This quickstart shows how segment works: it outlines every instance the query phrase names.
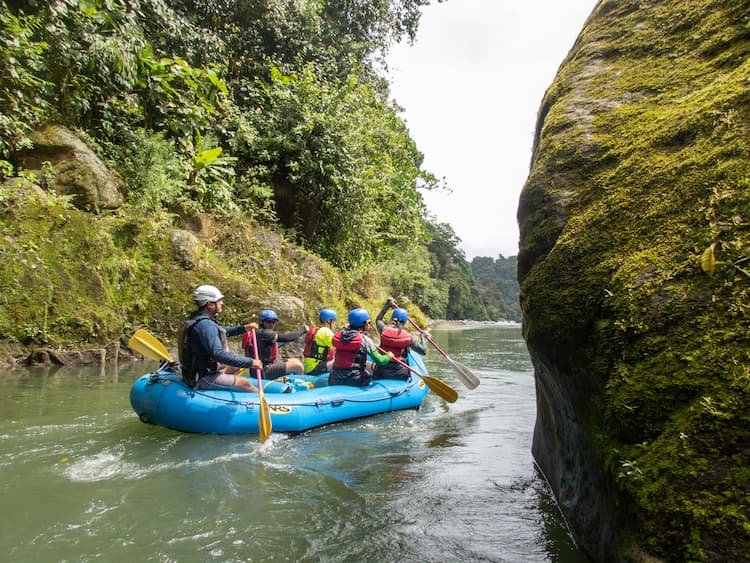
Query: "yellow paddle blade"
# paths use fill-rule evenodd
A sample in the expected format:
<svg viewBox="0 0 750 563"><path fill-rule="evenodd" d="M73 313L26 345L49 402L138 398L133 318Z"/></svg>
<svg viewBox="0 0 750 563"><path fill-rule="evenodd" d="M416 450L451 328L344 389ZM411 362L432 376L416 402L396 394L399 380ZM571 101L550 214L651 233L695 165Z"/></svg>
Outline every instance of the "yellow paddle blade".
<svg viewBox="0 0 750 563"><path fill-rule="evenodd" d="M268 404L261 392L260 397L259 429L259 434L260 442L264 443L272 431L272 427L271 422Z"/></svg>
<svg viewBox="0 0 750 563"><path fill-rule="evenodd" d="M171 362L173 361L167 349L159 340L144 329L138 329L131 337L128 343L128 347L135 352L147 358L155 360L163 360Z"/></svg>
<svg viewBox="0 0 750 563"><path fill-rule="evenodd" d="M428 376L423 374L419 371L414 369L401 359L393 356L391 359L404 367L411 372L419 376L433 392L448 402L454 402L457 400L458 396L457 392L451 387L442 381L434 377ZM376 347L381 353L386 354L385 350L379 346Z"/></svg>
<svg viewBox="0 0 750 563"><path fill-rule="evenodd" d="M452 403L456 401L458 397L457 391L439 379L421 374L419 375L431 390L433 392L448 402Z"/></svg>

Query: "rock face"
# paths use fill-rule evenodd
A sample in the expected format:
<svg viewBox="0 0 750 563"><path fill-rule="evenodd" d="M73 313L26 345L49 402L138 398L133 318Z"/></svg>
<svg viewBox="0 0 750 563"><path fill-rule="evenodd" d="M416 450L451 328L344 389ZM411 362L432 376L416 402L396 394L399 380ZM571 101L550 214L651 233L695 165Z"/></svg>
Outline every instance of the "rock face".
<svg viewBox="0 0 750 563"><path fill-rule="evenodd" d="M656 557L666 560L750 560L750 231L750 2L743 0L602 0L595 8L545 96L539 114L531 168L518 208L521 238L519 264L524 335L535 367L538 412L533 445L534 458L548 479L579 543L597 561Z"/></svg>
<svg viewBox="0 0 750 563"><path fill-rule="evenodd" d="M78 208L89 211L119 208L123 203L124 199L121 192L122 183L118 176L106 167L96 154L70 130L60 126L51 125L32 133L30 137L34 143L34 148L15 155L15 158L23 168L43 174L49 174L43 170L46 162L51 166L52 177L43 179L58 193L74 196L73 202Z"/></svg>

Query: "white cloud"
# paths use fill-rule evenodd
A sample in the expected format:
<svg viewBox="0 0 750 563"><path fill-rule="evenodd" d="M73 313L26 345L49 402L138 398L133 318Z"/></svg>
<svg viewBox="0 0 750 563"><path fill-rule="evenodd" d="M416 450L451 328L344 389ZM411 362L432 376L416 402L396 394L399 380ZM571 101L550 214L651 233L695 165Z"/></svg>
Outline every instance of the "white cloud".
<svg viewBox="0 0 750 563"><path fill-rule="evenodd" d="M520 192L527 175L538 107L559 66L572 46L597 0L526 0L518 3L501 0L450 0L444 3L434 3L424 9L415 45L396 45L388 57L392 98L405 110L402 116L425 159L424 168L439 177L445 177L452 193L425 193L426 205L439 221L451 224L468 258L479 256L515 255L518 249L517 205Z"/></svg>

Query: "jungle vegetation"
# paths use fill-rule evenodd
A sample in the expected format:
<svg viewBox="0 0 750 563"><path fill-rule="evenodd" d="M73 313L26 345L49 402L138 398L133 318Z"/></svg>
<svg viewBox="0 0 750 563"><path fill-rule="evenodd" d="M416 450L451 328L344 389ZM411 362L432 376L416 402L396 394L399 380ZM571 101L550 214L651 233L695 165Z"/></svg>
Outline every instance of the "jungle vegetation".
<svg viewBox="0 0 750 563"><path fill-rule="evenodd" d="M451 229L428 216L421 192L442 187L436 177L422 167L423 158L389 94L384 61L390 44L414 39L425 0L62 0L47 2L25 0L0 3L0 178L2 188L4 254L34 252L40 264L46 228L70 237L83 236L95 227L52 193L41 199L29 196L28 183L44 186L46 181L20 168L15 155L33 145L29 135L42 124L59 124L76 132L125 181L126 205L115 212L94 217L94 223L109 230L111 263L95 266L102 249L80 257L94 270L112 270L110 278L99 280L107 288L117 316L137 325L139 314L122 296L162 255L145 252L144 236L156 249L155 234L182 227L191 214L209 214L221 225L255 224L269 229L331 265L355 292L376 285L384 292L407 297L429 315L438 318L488 318L468 264ZM47 302L34 321L28 311L20 333L14 315L0 315L0 336L32 342L42 334L51 336L51 300L43 295L30 297L27 304ZM105 322L79 321L78 337L116 331ZM11 209L20 209L39 226L31 238L26 227L10 224ZM87 226L83 229L64 229L47 217L50 208ZM31 259L24 262L27 286L50 285L39 281ZM20 278L10 268L2 274L12 286ZM73 331L69 322L58 331L58 342ZM121 246L139 240L140 254Z"/></svg>
<svg viewBox="0 0 750 563"><path fill-rule="evenodd" d="M519 287L517 277L517 256L506 257L501 254L495 259L488 257L474 257L471 262L471 268L476 281L480 297L490 319L495 320L521 321L521 312L519 300Z"/></svg>

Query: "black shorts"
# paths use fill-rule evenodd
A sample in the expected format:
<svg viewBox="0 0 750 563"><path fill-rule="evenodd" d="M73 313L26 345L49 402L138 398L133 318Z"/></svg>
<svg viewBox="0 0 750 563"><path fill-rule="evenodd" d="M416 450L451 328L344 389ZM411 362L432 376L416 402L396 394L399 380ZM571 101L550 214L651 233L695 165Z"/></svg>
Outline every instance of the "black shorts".
<svg viewBox="0 0 750 563"><path fill-rule="evenodd" d="M407 380L410 378L410 372L406 367L394 362L389 362L388 364L382 365L376 365L373 372L373 379L384 379Z"/></svg>
<svg viewBox="0 0 750 563"><path fill-rule="evenodd" d="M267 365L263 368L262 373L262 378L272 380L287 375L286 360L277 360L276 362Z"/></svg>
<svg viewBox="0 0 750 563"><path fill-rule="evenodd" d="M339 369L333 368L329 377L329 385L345 385L359 387L363 387L369 385L372 378L370 374L348 369Z"/></svg>

